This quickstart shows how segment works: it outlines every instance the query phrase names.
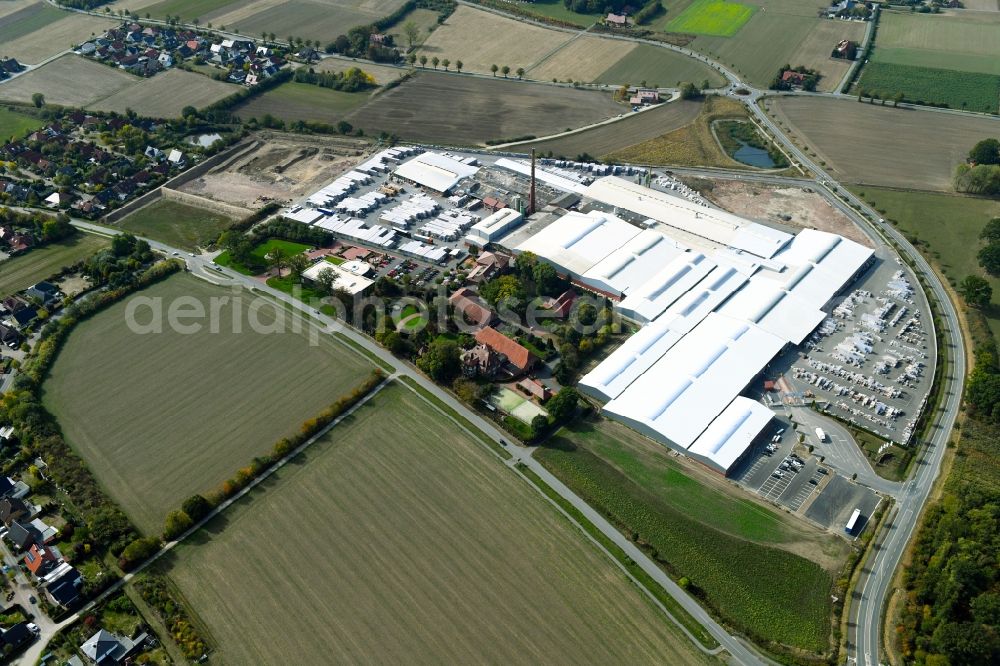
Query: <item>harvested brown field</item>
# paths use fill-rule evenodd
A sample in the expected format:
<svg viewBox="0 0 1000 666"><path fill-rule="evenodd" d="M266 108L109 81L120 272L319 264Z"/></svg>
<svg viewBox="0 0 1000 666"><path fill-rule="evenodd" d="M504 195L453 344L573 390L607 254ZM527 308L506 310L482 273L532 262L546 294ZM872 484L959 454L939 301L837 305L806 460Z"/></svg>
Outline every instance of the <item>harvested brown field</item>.
<svg viewBox="0 0 1000 666"><path fill-rule="evenodd" d="M608 161L639 164L689 166L710 166L730 168L746 168L746 166L730 158L721 147L712 130L712 122L723 119L743 119L747 117L746 110L741 103L725 97L709 96L695 119L685 126L644 142L617 151L604 156Z"/></svg>
<svg viewBox="0 0 1000 666"><path fill-rule="evenodd" d="M367 144L361 140L345 138L266 133L258 136L254 142L244 147L237 147L232 154L234 158L225 161L204 175L182 185L180 191L229 204L257 209L269 201L290 202L318 189L358 163Z"/></svg>
<svg viewBox="0 0 1000 666"><path fill-rule="evenodd" d="M636 48L637 43L589 36L581 36L574 39L539 63L534 64L528 71L526 77L547 82L552 79L591 82L598 80L602 74Z"/></svg>
<svg viewBox="0 0 1000 666"><path fill-rule="evenodd" d="M331 664L335 663L496 664L568 663L709 665L719 661L698 651L607 558L522 479L410 389L398 384L388 386L275 476L174 551L163 567L204 623L216 648L212 664Z"/></svg>
<svg viewBox="0 0 1000 666"><path fill-rule="evenodd" d="M41 28L2 45L3 55L14 57L26 64L37 64L88 39L94 34L100 34L115 26L117 22L107 19L81 14L65 12L63 17Z"/></svg>
<svg viewBox="0 0 1000 666"><path fill-rule="evenodd" d="M353 27L369 24L392 13L402 5L402 0L285 0L261 4L262 9L254 14L238 18L245 13L239 8L224 13L232 4L221 10L218 16L206 15L214 24L227 26L247 35L259 35L263 31L274 32L279 39L285 39L289 36L306 39L315 39L325 45L341 34L345 34Z"/></svg>
<svg viewBox="0 0 1000 666"><path fill-rule="evenodd" d="M813 191L807 192L805 187L792 187L725 179L695 179L685 179L689 186L699 190L707 199L724 209L748 218L799 228L811 228L838 234L869 247L873 246L870 238L842 212L834 207L821 195ZM791 220L783 219L786 214Z"/></svg>
<svg viewBox="0 0 1000 666"><path fill-rule="evenodd" d="M543 136L594 123L617 115L628 108L613 102L610 94L563 87L422 71L404 84L378 95L346 118L349 122L369 134L387 131L407 140L457 145L475 145L490 140L510 139L527 135Z"/></svg>
<svg viewBox="0 0 1000 666"><path fill-rule="evenodd" d="M527 69L572 39L572 34L546 28L507 18L482 10L462 5L440 26L429 37L418 51L419 55L451 59L452 64L461 59L465 71L490 73L491 65L495 64L499 67L510 66L512 75L520 67Z"/></svg>
<svg viewBox="0 0 1000 666"><path fill-rule="evenodd" d="M137 84L92 104L88 108L103 111L123 111L130 108L141 116L161 118L179 118L183 109L187 106L202 108L228 96L239 90L238 86L214 80L206 76L177 69L171 69L144 80Z"/></svg>
<svg viewBox="0 0 1000 666"><path fill-rule="evenodd" d="M82 107L112 95L137 84L141 79L125 72L73 54L68 54L0 85L0 100L29 103L33 94L40 91L44 94L46 102L63 106Z"/></svg>
<svg viewBox="0 0 1000 666"><path fill-rule="evenodd" d="M885 107L848 100L831 100L814 97L784 97L768 102L768 111L782 124L789 128L797 144L804 145L820 160L824 161L834 177L845 182L951 192L951 176L956 165L963 161L972 146L984 138L997 135L1000 126L994 118L942 113L933 111Z"/></svg>
<svg viewBox="0 0 1000 666"><path fill-rule="evenodd" d="M5 0L0 3L0 18L2 18L23 10L37 3L38 0Z"/></svg>
<svg viewBox="0 0 1000 666"><path fill-rule="evenodd" d="M702 102L679 100L673 102L665 103L654 109L636 114L631 114L618 121L562 137L515 147L510 150L527 151L534 146L542 155L551 152L555 155L571 158L584 153L598 157L641 143L690 124L698 115L702 107Z"/></svg>
<svg viewBox="0 0 1000 666"><path fill-rule="evenodd" d="M373 77L378 85L384 85L408 73L410 68L397 67L367 63L361 63L345 58L330 57L322 60L311 66L317 72L342 72L354 68L358 68Z"/></svg>

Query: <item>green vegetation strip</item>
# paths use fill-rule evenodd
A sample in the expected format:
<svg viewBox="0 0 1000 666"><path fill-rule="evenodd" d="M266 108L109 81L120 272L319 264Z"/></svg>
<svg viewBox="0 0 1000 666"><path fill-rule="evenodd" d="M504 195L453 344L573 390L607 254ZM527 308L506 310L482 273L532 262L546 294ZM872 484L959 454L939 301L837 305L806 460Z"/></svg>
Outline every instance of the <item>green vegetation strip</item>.
<svg viewBox="0 0 1000 666"><path fill-rule="evenodd" d="M518 470L542 492L572 518L581 528L604 548L655 598L663 605L674 619L691 633L705 648L714 649L719 645L709 632L699 623L657 582L616 544L602 532L595 527L583 514L548 485L532 470L522 464L518 464Z"/></svg>
<svg viewBox="0 0 1000 666"><path fill-rule="evenodd" d="M400 379L447 416L464 428L483 443L487 445L503 459L507 460L511 458L511 454L500 444L488 436L455 410L416 382L412 377L402 375Z"/></svg>
<svg viewBox="0 0 1000 666"><path fill-rule="evenodd" d="M660 499L588 451L556 438L550 445L561 448L543 448L534 457L639 545L673 577L716 612L720 617L756 642L785 645L816 652L826 650L830 631L832 577L817 564L789 552L732 536L696 519L692 514Z"/></svg>
<svg viewBox="0 0 1000 666"><path fill-rule="evenodd" d="M687 9L674 19L667 23L666 30L670 32L676 32L727 37L735 35L740 29L754 14L756 7L722 0L696 0Z"/></svg>
<svg viewBox="0 0 1000 666"><path fill-rule="evenodd" d="M1000 99L1000 76L988 74L876 62L872 62L864 67L857 88L867 95L877 94L882 98L892 98L901 91L906 102L989 113L997 112Z"/></svg>

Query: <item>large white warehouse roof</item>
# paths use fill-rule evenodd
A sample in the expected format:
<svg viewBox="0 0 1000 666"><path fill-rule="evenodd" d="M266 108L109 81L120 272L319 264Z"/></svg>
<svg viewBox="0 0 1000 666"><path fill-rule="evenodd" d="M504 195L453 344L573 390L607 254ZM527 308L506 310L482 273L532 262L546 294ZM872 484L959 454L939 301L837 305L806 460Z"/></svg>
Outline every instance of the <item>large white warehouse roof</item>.
<svg viewBox="0 0 1000 666"><path fill-rule="evenodd" d="M443 154L432 152L425 152L411 159L399 166L394 172L396 176L415 183L436 192L447 193L464 178L474 175L478 172L479 167L473 165Z"/></svg>

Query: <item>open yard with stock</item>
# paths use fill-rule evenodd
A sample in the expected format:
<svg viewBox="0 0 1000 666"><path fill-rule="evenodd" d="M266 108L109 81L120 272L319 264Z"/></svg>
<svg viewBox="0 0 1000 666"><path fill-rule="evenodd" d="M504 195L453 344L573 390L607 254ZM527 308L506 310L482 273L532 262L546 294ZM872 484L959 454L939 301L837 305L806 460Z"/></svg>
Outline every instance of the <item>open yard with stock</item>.
<svg viewBox="0 0 1000 666"><path fill-rule="evenodd" d="M131 332L125 318L128 299L80 324L67 341L45 386L45 402L61 424L68 442L79 452L111 495L145 533L158 533L166 514L192 493L212 491L255 456L270 450L274 443L358 384L371 367L353 352L324 335L318 346L312 346L304 333L294 333L283 309L268 302L256 310L256 317L264 325L274 322L276 308L285 319L284 333L260 334L249 327L255 311L246 312L252 295L242 293L241 317L234 317L233 302L224 303L215 319L218 328L213 332L204 317L200 331L191 335L172 330L164 318L163 332L143 335ZM211 297L234 297L233 293L188 276L175 276L142 292L138 297L158 299L165 310L178 298L197 299L208 316ZM150 322L149 308L138 308L137 321Z"/></svg>
<svg viewBox="0 0 1000 666"><path fill-rule="evenodd" d="M134 234L162 242L168 245L193 251L199 245L205 245L216 240L219 236L234 220L213 211L195 207L167 199L160 199L130 214L118 222L117 226Z"/></svg>
<svg viewBox="0 0 1000 666"><path fill-rule="evenodd" d="M988 277L979 266L976 255L981 246L979 235L988 220L1000 216L1000 202L994 199L927 192L918 192L869 187L854 187L854 191L868 201L889 220L898 223L898 228L914 241L919 242L952 284L956 284L969 275L979 275L988 279L994 290L993 304L985 312L994 337L1000 340L1000 279Z"/></svg>
<svg viewBox="0 0 1000 666"><path fill-rule="evenodd" d="M898 109L848 100L839 101L808 97L786 97L766 102L769 113L788 129L797 143L803 144L830 168L835 178L848 182L906 188L952 191L951 179L955 166L964 160L972 146L980 140L997 134L998 123L992 118L939 113L927 110Z"/></svg>
<svg viewBox="0 0 1000 666"><path fill-rule="evenodd" d="M539 461L626 534L638 534L637 540L676 580L685 576L720 617L756 637L819 653L827 648L832 607L830 597L834 577L842 565L848 550L845 542L778 513L741 495L724 482L715 487L671 459L666 449L612 422L591 420L562 430L535 454Z"/></svg>
<svg viewBox="0 0 1000 666"><path fill-rule="evenodd" d="M628 107L614 103L609 93L523 83L430 72L423 72L401 85L377 96L346 118L353 126L363 128L368 135L382 131L393 133L406 140L461 145L480 144L488 140L510 139L526 135L543 136L598 122L627 111Z"/></svg>
<svg viewBox="0 0 1000 666"><path fill-rule="evenodd" d="M632 114L619 121L589 129L563 137L523 144L512 149L519 152L535 147L540 153L571 158L584 153L597 157L655 138L666 132L685 126L694 121L702 107L700 102L678 100L638 114Z"/></svg>
<svg viewBox="0 0 1000 666"><path fill-rule="evenodd" d="M365 103L371 95L369 91L353 92L344 92L304 83L288 82L251 98L233 110L244 121L253 118L262 119L267 114L289 123L297 121L308 121L334 124Z"/></svg>
<svg viewBox="0 0 1000 666"><path fill-rule="evenodd" d="M86 258L107 245L108 241L102 237L81 233L69 240L34 249L25 254L0 262L0 298L10 295L52 275L64 267Z"/></svg>
<svg viewBox="0 0 1000 666"><path fill-rule="evenodd" d="M183 546L170 559L169 574L208 627L218 649L213 663L306 663L364 661L539 663L554 658L564 662L705 664L714 662L697 651L621 572L527 484L499 462L493 455L405 386L389 386L307 452Z"/></svg>
<svg viewBox="0 0 1000 666"><path fill-rule="evenodd" d="M14 102L31 103L33 94L43 91L47 103L68 106L81 107L99 101L131 86L139 84L141 79L131 74L70 53L52 61L37 69L20 75L16 78L0 84L0 99Z"/></svg>

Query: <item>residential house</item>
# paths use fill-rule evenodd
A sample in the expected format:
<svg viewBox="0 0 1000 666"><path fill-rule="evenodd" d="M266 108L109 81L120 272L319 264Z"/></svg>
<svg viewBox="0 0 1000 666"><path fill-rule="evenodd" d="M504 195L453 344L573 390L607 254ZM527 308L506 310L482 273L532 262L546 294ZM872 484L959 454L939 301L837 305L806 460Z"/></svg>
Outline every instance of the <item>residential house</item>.
<svg viewBox="0 0 1000 666"><path fill-rule="evenodd" d="M165 69L173 66L174 62L173 57L168 51L163 51L158 53L157 60L161 67Z"/></svg>
<svg viewBox="0 0 1000 666"><path fill-rule="evenodd" d="M59 565L63 559L58 549L52 547L42 546L33 544L23 558L23 562L30 572L37 578L42 578L50 571Z"/></svg>
<svg viewBox="0 0 1000 666"><path fill-rule="evenodd" d="M59 536L59 530L56 528L46 523L39 518L36 518L30 521L30 526L38 533L40 542L46 544L50 542Z"/></svg>
<svg viewBox="0 0 1000 666"><path fill-rule="evenodd" d="M7 498L3 498L0 502L0 521L5 527L9 527L14 520L22 521L29 520L33 515L34 507L21 499Z"/></svg>
<svg viewBox="0 0 1000 666"><path fill-rule="evenodd" d="M134 656L143 649L149 637L144 633L134 639L127 638L99 628L96 633L80 646L81 651L90 661L101 666L116 666L130 662L130 658Z"/></svg>
<svg viewBox="0 0 1000 666"><path fill-rule="evenodd" d="M54 285L46 281L42 281L33 285L24 291L25 295L29 298L36 299L46 306L59 299L60 293L59 289Z"/></svg>
<svg viewBox="0 0 1000 666"><path fill-rule="evenodd" d="M44 199L46 205L52 208L61 208L69 206L73 200L73 195L59 192L55 192Z"/></svg>
<svg viewBox="0 0 1000 666"><path fill-rule="evenodd" d="M470 289L463 287L454 292L449 298L449 302L455 309L456 314L460 315L465 324L476 328L487 326L492 322L495 316L494 312Z"/></svg>
<svg viewBox="0 0 1000 666"><path fill-rule="evenodd" d="M30 491L29 487L22 481L13 481L10 477L4 476L0 476L0 498L7 498L20 499L26 496Z"/></svg>
<svg viewBox="0 0 1000 666"><path fill-rule="evenodd" d="M29 305L12 312L11 311L6 320L7 324L21 331L28 327L37 317L37 309Z"/></svg>
<svg viewBox="0 0 1000 666"><path fill-rule="evenodd" d="M628 26L628 18L624 15L609 13L605 19L605 24L611 27L621 28Z"/></svg>
<svg viewBox="0 0 1000 666"><path fill-rule="evenodd" d="M8 528L5 537L9 543L13 545L15 552L20 552L28 550L33 545L39 542L40 537L31 525L14 520Z"/></svg>
<svg viewBox="0 0 1000 666"><path fill-rule="evenodd" d="M17 73L23 70L24 68L14 57L10 57L0 59L0 70L8 75Z"/></svg>
<svg viewBox="0 0 1000 666"><path fill-rule="evenodd" d="M0 653L10 656L15 654L36 638L36 636L29 628L27 622L21 622L12 626L5 630L0 630Z"/></svg>
<svg viewBox="0 0 1000 666"><path fill-rule="evenodd" d="M468 274L467 281L477 284L491 279L499 272L506 268L510 262L509 256L492 252L482 252L476 259L474 269Z"/></svg>
<svg viewBox="0 0 1000 666"><path fill-rule="evenodd" d="M630 98L629 103L634 106L640 106L658 104L660 101L659 92L654 89L637 88Z"/></svg>
<svg viewBox="0 0 1000 666"><path fill-rule="evenodd" d="M523 374L533 367L537 359L529 350L515 341L488 325L476 332L475 338L478 343L486 345L496 352L502 354L506 357L506 365L508 370L512 375Z"/></svg>
<svg viewBox="0 0 1000 666"><path fill-rule="evenodd" d="M551 395L550 390L545 386L536 380L531 378L525 378L516 384L517 388L529 396L536 398L540 401L548 400Z"/></svg>
<svg viewBox="0 0 1000 666"><path fill-rule="evenodd" d="M8 246L10 254L14 254L25 251L34 245L34 238L27 234L19 233L15 233L10 239Z"/></svg>
<svg viewBox="0 0 1000 666"><path fill-rule="evenodd" d="M563 318L567 317L577 296L573 290L567 290L554 299L550 298L543 300L543 306L549 310L553 315L559 318Z"/></svg>
<svg viewBox="0 0 1000 666"><path fill-rule="evenodd" d="M183 167L186 163L182 152L176 149L172 149L167 157L167 161L174 165L178 167Z"/></svg>
<svg viewBox="0 0 1000 666"><path fill-rule="evenodd" d="M484 344L480 344L463 352L461 356L462 371L464 376L472 378L477 377L494 378L507 359L503 356Z"/></svg>
<svg viewBox="0 0 1000 666"><path fill-rule="evenodd" d="M70 608L79 598L83 580L82 575L73 567L63 562L51 573L42 578L45 585L45 592L51 602L63 608Z"/></svg>
<svg viewBox="0 0 1000 666"><path fill-rule="evenodd" d="M790 86L800 86L804 83L805 75L801 73L790 70L785 70L782 75L781 80L784 83Z"/></svg>
<svg viewBox="0 0 1000 666"><path fill-rule="evenodd" d="M19 347L22 341L22 337L18 330L14 327L4 323L0 323L0 343L12 349Z"/></svg>

